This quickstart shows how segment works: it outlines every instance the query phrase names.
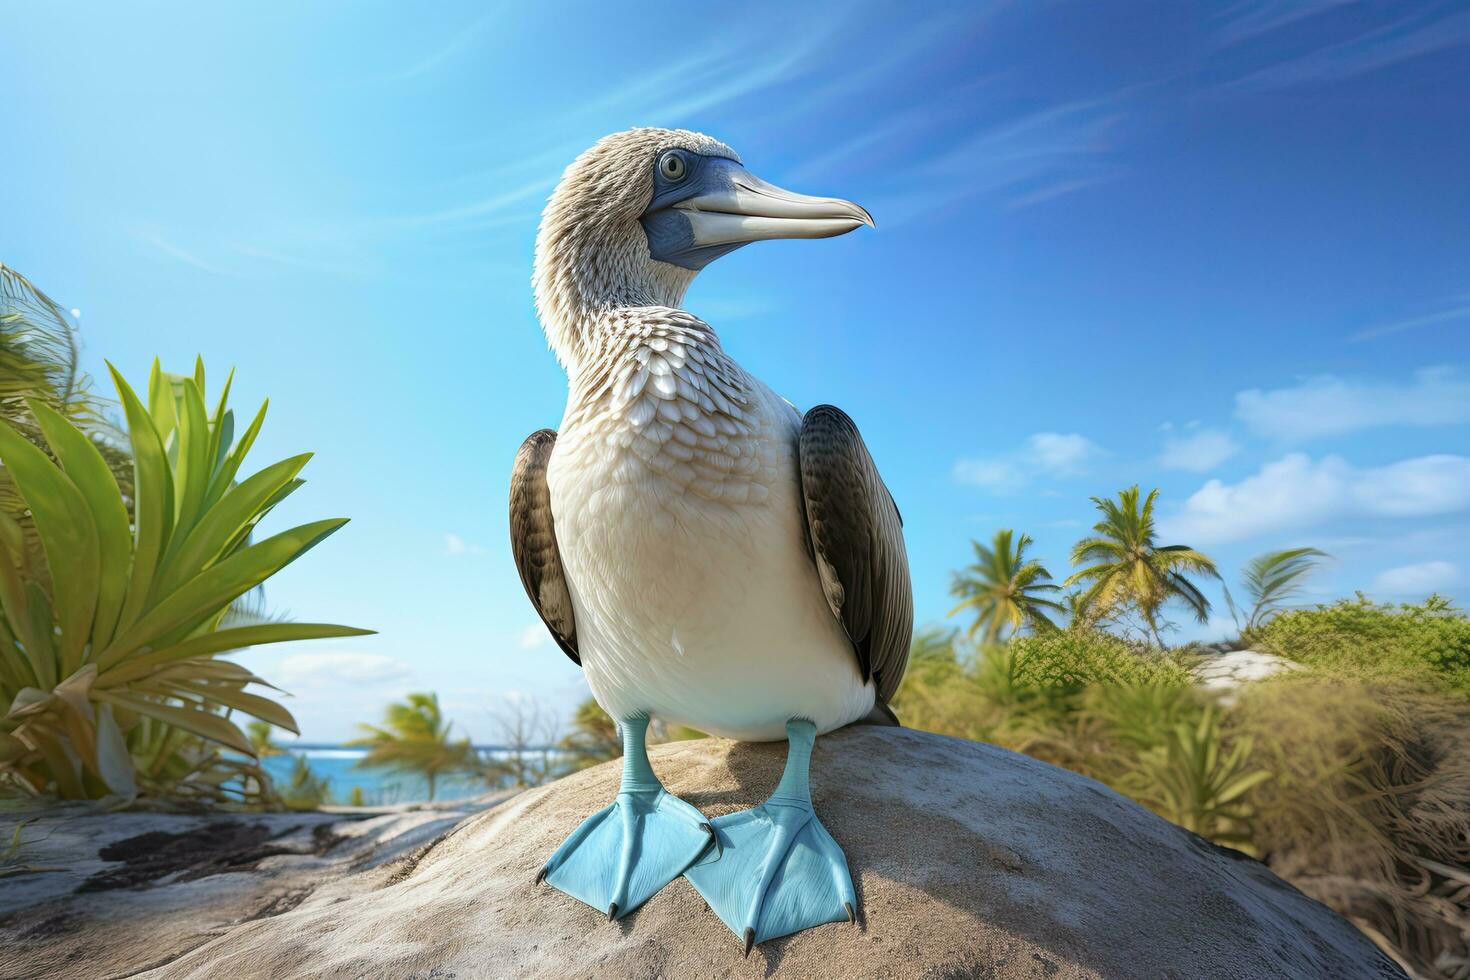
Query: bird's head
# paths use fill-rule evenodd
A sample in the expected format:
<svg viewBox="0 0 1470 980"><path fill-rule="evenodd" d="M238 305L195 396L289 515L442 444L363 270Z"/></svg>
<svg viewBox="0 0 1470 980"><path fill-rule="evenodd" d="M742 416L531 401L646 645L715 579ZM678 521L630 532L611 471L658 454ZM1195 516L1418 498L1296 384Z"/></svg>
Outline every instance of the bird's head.
<svg viewBox="0 0 1470 980"><path fill-rule="evenodd" d="M846 200L800 195L773 185L748 172L733 149L707 136L689 131L639 128L607 136L577 158L566 170L545 208L537 238L534 281L538 310L552 343L564 363L575 364L588 319L610 308L628 306L678 306L695 275L713 260L753 241L787 238L827 238L874 224L866 209Z"/></svg>

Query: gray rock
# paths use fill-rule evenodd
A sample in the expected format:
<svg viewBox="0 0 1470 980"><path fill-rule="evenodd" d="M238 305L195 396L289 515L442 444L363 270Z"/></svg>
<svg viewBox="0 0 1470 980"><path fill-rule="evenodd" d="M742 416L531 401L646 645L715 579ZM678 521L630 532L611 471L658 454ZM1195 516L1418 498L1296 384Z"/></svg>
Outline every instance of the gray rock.
<svg viewBox="0 0 1470 980"><path fill-rule="evenodd" d="M761 945L749 956L682 878L618 923L533 880L544 859L579 821L614 798L618 764L603 766L526 793L464 821L422 853L377 870L328 878L287 911L218 928L197 947L140 975L152 978L272 978L689 977L1139 977L1156 978L1403 977L1397 966L1348 922L1280 880L1259 862L1177 828L1091 780L992 746L900 729L854 728L819 739L812 766L817 810L848 855L863 908L859 925L832 924ZM670 788L713 816L757 803L776 785L785 744L752 745L712 739L658 746L652 760ZM146 944L156 923L140 918L134 944Z"/></svg>
<svg viewBox="0 0 1470 980"><path fill-rule="evenodd" d="M1202 659L1193 671L1198 684L1209 689L1224 692L1235 690L1243 684L1299 668L1298 664L1275 655L1253 650L1235 650Z"/></svg>
<svg viewBox="0 0 1470 980"><path fill-rule="evenodd" d="M0 878L0 978L90 978L126 976L168 962L247 921L283 914L329 883L350 875L359 889L384 883L417 853L471 815L503 801L509 794L499 793L473 801L374 808L339 808L307 813L214 813L199 815L139 811L108 812L89 805L73 804L2 814L0 833L8 844L15 823L21 823L21 845L8 874Z"/></svg>

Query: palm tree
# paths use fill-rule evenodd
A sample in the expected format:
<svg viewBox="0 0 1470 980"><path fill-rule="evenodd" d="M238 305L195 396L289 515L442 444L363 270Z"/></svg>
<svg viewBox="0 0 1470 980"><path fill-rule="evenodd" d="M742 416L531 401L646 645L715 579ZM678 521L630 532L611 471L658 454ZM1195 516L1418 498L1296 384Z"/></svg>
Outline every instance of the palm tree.
<svg viewBox="0 0 1470 980"><path fill-rule="evenodd" d="M1079 631L1091 628L1096 622L1093 610L1088 607L1085 601L1085 592L1078 590L1072 590L1065 593L1063 601L1068 617L1068 629L1075 631Z"/></svg>
<svg viewBox="0 0 1470 980"><path fill-rule="evenodd" d="M477 761L476 754L468 738L450 742L451 724L445 722L436 693L409 693L404 703L392 703L386 708L383 727L359 725L365 736L347 744L368 748L368 752L356 765L360 767L382 767L401 772L413 772L423 775L428 785L428 800L433 800L438 776L450 772L475 770Z"/></svg>
<svg viewBox="0 0 1470 980"><path fill-rule="evenodd" d="M1252 602L1252 609L1241 632L1248 634L1260 628L1273 615L1282 609L1288 600L1299 594L1305 579L1324 560L1331 556L1313 547L1300 547L1262 554L1248 562L1243 573L1243 584L1246 594ZM1236 611L1228 592L1226 596L1232 612Z"/></svg>
<svg viewBox="0 0 1470 980"><path fill-rule="evenodd" d="M315 775L304 755L297 755L286 788L280 794L281 802L293 810L315 810L330 799L330 778Z"/></svg>
<svg viewBox="0 0 1470 980"><path fill-rule="evenodd" d="M622 756L622 746L616 722L601 707L594 699L588 698L578 705L571 724L571 731L558 743L558 748L570 756L570 764L573 769L585 768Z"/></svg>
<svg viewBox="0 0 1470 980"><path fill-rule="evenodd" d="M263 721L251 721L246 726L247 736L257 759L262 759L283 754L285 750L273 740L273 725Z"/></svg>
<svg viewBox="0 0 1470 980"><path fill-rule="evenodd" d="M989 547L972 540L977 562L955 574L950 592L961 601L947 614L952 616L967 608L974 611L976 616L966 634L972 638L979 632L986 643L995 643L1007 629L1016 631L1028 626L1036 630L1056 628L1046 612L1064 613L1066 607L1042 595L1059 591L1059 587L1050 583L1051 575L1039 560L1025 558L1025 552L1033 540L1025 533L1014 539L1012 529L999 529Z"/></svg>
<svg viewBox="0 0 1470 980"><path fill-rule="evenodd" d="M1093 616L1101 616L1129 605L1137 609L1158 645L1164 646L1158 623L1159 609L1170 599L1179 599L1187 605L1201 623L1207 620L1211 603L1187 577L1187 573L1220 577L1211 558L1186 545L1157 545L1153 509L1159 491L1154 489L1141 501L1138 485L1119 491L1117 500L1096 497L1090 498L1104 517L1094 527L1095 536L1082 539L1072 548L1071 563L1085 566L1067 578L1065 585L1086 584L1080 603Z"/></svg>
<svg viewBox="0 0 1470 980"><path fill-rule="evenodd" d="M58 304L19 273L0 262L0 418L42 450L50 451L27 402L32 399L53 409L84 432L103 455L126 500L131 501L133 475L130 455L122 448L126 440L105 417L106 401L93 393L89 377L80 370L80 343L76 327ZM0 510L26 529L28 546L38 546L30 526L27 509L6 473L0 468Z"/></svg>

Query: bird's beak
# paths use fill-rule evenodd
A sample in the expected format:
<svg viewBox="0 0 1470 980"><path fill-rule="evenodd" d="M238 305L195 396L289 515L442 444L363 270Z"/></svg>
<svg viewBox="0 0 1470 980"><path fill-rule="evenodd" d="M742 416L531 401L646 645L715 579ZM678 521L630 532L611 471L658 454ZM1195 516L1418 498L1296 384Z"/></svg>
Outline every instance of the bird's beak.
<svg viewBox="0 0 1470 980"><path fill-rule="evenodd" d="M737 166L724 186L678 202L672 206L684 213L690 224L694 247L735 246L759 240L833 237L847 233L863 225L875 227L870 214L860 206L847 200L801 195L773 185Z"/></svg>

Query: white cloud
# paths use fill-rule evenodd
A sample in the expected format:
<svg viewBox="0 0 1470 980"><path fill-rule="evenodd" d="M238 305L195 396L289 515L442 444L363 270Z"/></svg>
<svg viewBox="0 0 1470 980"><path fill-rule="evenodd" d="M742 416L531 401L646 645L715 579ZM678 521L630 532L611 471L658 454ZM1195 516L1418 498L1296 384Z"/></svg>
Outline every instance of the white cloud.
<svg viewBox="0 0 1470 980"><path fill-rule="evenodd" d="M1346 518L1431 516L1470 508L1470 458L1454 455L1435 455L1408 459L1380 467L1358 469L1335 455L1316 461L1298 452L1263 466L1259 472L1231 485L1217 479L1209 481L1188 499L1180 512L1162 522L1164 532L1172 539L1200 545L1246 539L1270 533L1296 530Z"/></svg>
<svg viewBox="0 0 1470 980"><path fill-rule="evenodd" d="M1037 433L1029 438L1029 451L1038 466L1045 471L1061 474L1079 473L1089 460L1100 453L1100 449L1080 434Z"/></svg>
<svg viewBox="0 0 1470 980"><path fill-rule="evenodd" d="M548 628L542 623L538 622L525 628L521 633L519 639L520 648L528 650L535 649L548 644L551 638Z"/></svg>
<svg viewBox="0 0 1470 980"><path fill-rule="evenodd" d="M1194 472L1205 472L1214 468L1240 451L1240 445L1226 432L1212 429L1201 429L1186 437L1167 438L1158 461L1160 466L1169 469L1179 469Z"/></svg>
<svg viewBox="0 0 1470 980"><path fill-rule="evenodd" d="M985 488L996 493L1016 492L1036 477L1072 477L1086 472L1088 464L1106 452L1081 434L1041 432L1028 437L1025 448L1005 456L982 459L961 459L955 464L953 475L957 481Z"/></svg>
<svg viewBox="0 0 1470 980"><path fill-rule="evenodd" d="M955 464L953 472L954 478L959 482L978 486L997 493L1009 493L1019 489L1025 482L1025 476L1018 465L1008 461L961 459Z"/></svg>
<svg viewBox="0 0 1470 980"><path fill-rule="evenodd" d="M447 532L444 536L444 554L450 556L473 555L484 553L483 547L469 542L458 535Z"/></svg>
<svg viewBox="0 0 1470 980"><path fill-rule="evenodd" d="M1393 568L1385 571L1375 578L1371 591L1392 596L1404 596L1423 597L1433 592L1446 589L1455 583L1458 577L1456 566L1446 561L1436 560Z"/></svg>
<svg viewBox="0 0 1470 980"><path fill-rule="evenodd" d="M1470 380L1453 368L1439 367L1420 370L1408 384L1351 381L1329 376L1312 377L1295 386L1266 391L1251 389L1237 393L1235 416L1260 435L1285 441L1300 441L1385 426L1438 426L1470 423Z"/></svg>
<svg viewBox="0 0 1470 980"><path fill-rule="evenodd" d="M322 652L292 654L284 658L271 672L270 679L287 689L349 684L373 684L402 679L410 673L407 663L385 655L344 651L326 651Z"/></svg>

